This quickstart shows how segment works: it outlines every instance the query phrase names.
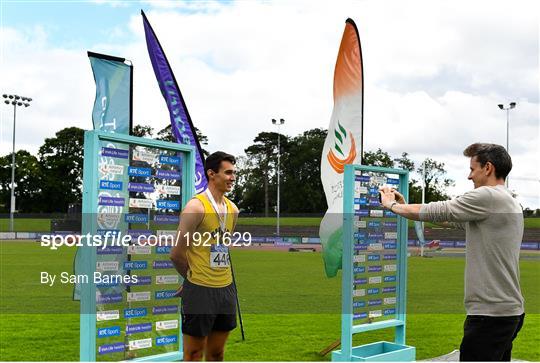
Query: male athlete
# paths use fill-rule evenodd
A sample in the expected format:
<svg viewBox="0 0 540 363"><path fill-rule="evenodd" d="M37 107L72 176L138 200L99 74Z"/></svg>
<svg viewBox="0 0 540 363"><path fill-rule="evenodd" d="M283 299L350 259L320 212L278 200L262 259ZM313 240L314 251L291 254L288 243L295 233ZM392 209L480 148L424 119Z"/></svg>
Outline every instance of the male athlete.
<svg viewBox="0 0 540 363"><path fill-rule="evenodd" d="M181 214L178 230L178 243L171 251L171 259L176 269L185 279L180 291L182 299L182 324L184 355L184 361L201 361L204 355L205 361L223 361L224 347L230 331L236 327L236 289L233 283L228 248L222 241L221 236L233 233L238 214L238 208L223 195L231 190L235 179L235 157L219 151L207 156L204 169L208 179L208 187L206 191L197 195L187 203Z"/></svg>
<svg viewBox="0 0 540 363"><path fill-rule="evenodd" d="M453 200L420 204L406 204L402 195L396 191L386 187L381 188L381 200L384 207L408 219L437 222L447 222L451 225L466 231L465 306L467 315L464 326L464 334L460 348L460 361L510 361L513 341L522 327L524 319L524 300L520 291L519 274L519 257L524 225L522 208L505 185L505 180L512 167L511 157L501 145L477 143L469 146L462 153L470 159L470 172L468 179L473 181L474 189Z"/></svg>

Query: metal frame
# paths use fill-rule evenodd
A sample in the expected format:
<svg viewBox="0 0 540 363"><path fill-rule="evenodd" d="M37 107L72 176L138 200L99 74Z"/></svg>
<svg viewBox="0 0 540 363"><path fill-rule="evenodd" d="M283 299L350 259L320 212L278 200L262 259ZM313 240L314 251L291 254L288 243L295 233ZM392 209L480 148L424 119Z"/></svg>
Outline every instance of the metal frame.
<svg viewBox="0 0 540 363"><path fill-rule="evenodd" d="M195 172L195 150L193 146L173 143L121 134L93 130L85 132L84 139L83 197L82 215L91 215L97 211L98 179L97 173L99 142L102 140L179 151L184 153L182 169L182 190L187 192L182 192L182 209L195 192L194 176ZM96 288L93 283L82 284L80 307L80 361L96 361ZM84 246L80 249L82 265L80 273L91 277L96 267L96 247ZM179 351L138 358L132 361L174 361L183 359L183 347L181 333L178 334ZM82 234L97 233L97 224L95 218L82 218Z"/></svg>
<svg viewBox="0 0 540 363"><path fill-rule="evenodd" d="M353 299L352 292L354 279L353 266L353 250L354 246L353 239L354 207L354 187L356 171L368 171L399 175L400 183L399 182L400 191L408 201L408 171L405 170L361 165L345 165L344 178L343 201L343 246L342 269L342 318L341 351L335 356L342 361L351 361L353 357L352 339L354 334L373 330L395 327L395 343L405 345L406 310L407 252L407 220L398 215L397 224L398 233L397 244L397 275L398 283L397 287L396 312L396 318L372 323L353 325L353 316L352 305Z"/></svg>

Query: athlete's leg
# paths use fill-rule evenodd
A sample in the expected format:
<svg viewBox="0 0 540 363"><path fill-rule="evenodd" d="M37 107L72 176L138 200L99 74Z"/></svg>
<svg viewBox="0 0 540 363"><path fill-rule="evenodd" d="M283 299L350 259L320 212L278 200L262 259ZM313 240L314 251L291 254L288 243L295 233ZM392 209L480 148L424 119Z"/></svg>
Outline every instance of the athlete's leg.
<svg viewBox="0 0 540 363"><path fill-rule="evenodd" d="M229 331L212 331L207 338L205 353L205 357L206 361L223 361L225 343L226 343L229 333Z"/></svg>
<svg viewBox="0 0 540 363"><path fill-rule="evenodd" d="M201 337L191 336L183 333L183 342L184 356L183 361L202 361L203 355L206 345L207 341L207 337Z"/></svg>

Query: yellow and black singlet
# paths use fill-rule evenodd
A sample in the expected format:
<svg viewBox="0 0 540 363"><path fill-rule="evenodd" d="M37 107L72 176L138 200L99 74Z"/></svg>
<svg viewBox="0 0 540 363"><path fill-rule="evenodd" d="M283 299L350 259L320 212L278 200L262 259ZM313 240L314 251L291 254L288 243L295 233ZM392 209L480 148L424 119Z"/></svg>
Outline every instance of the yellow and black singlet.
<svg viewBox="0 0 540 363"><path fill-rule="evenodd" d="M189 266L187 278L191 283L208 287L225 287L232 283L228 246L217 242L216 235L222 234L219 217L206 193L204 192L193 197L201 201L204 207L204 216L200 224L195 232L197 235L197 242L191 235L189 239L187 253L187 258ZM234 210L231 201L224 197L225 204L227 209L225 223L225 232L233 234L234 218Z"/></svg>

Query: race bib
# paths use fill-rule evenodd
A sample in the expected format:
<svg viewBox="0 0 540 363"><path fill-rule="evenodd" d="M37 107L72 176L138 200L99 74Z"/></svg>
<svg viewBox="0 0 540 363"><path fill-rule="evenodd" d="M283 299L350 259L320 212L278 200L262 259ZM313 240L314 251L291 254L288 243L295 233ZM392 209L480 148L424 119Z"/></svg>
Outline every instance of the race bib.
<svg viewBox="0 0 540 363"><path fill-rule="evenodd" d="M225 268L229 267L230 263L228 247L223 245L212 244L210 247L210 267L215 268Z"/></svg>

